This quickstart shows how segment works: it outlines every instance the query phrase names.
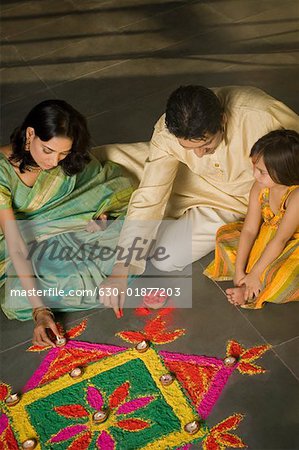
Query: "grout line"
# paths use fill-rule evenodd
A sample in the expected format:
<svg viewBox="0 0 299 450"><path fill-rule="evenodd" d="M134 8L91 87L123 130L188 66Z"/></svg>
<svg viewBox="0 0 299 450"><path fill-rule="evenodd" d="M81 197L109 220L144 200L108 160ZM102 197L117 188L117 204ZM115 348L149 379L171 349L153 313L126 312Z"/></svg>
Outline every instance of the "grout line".
<svg viewBox="0 0 299 450"><path fill-rule="evenodd" d="M1 104L1 108L2 108L17 102L19 101L23 101L24 99L28 98L28 95L20 95L19 97L12 99L11 100ZM32 95L38 95L36 94L46 93L46 92L51 89L43 82L44 86L44 88L38 89L31 92ZM51 90L51 94L56 98L57 98L57 95L52 92L55 92Z"/></svg>
<svg viewBox="0 0 299 450"><path fill-rule="evenodd" d="M74 7L75 11L80 11L78 12L82 11L74 1L75 0L68 0L72 5ZM101 6L108 4L110 4L114 2L114 0L106 0L101 3ZM92 11L92 8L89 9Z"/></svg>
<svg viewBox="0 0 299 450"><path fill-rule="evenodd" d="M268 10L269 6L266 6L266 1L265 3L265 8L255 13L247 15L241 18L234 20L235 25L236 24L242 24L243 21L246 20L245 26L252 26L256 25L256 21L254 22L248 22L248 19L253 19L258 17L264 15L267 10ZM275 28L276 24L279 23L289 22L290 19L286 17L286 18L275 19L269 22L270 21L266 19L262 19L262 21L258 22L257 21L257 25L264 25L262 26L269 25L269 24ZM277 9L280 8L279 2L273 9ZM291 19L291 21L296 22L296 17ZM225 13L222 13L227 17ZM232 20L231 18L228 19Z"/></svg>
<svg viewBox="0 0 299 450"><path fill-rule="evenodd" d="M91 115L86 115L87 120L94 119L94 118L107 113L111 111L117 111L126 110L127 108L132 106L139 102L142 99L146 99L151 97L157 94L160 94L164 92L169 92L169 87L167 88L159 89L145 95L138 96L138 97L133 100L130 101L124 105L120 105L95 113L89 114Z"/></svg>
<svg viewBox="0 0 299 450"><path fill-rule="evenodd" d="M53 89L62 86L66 84L86 77L106 70L110 70L111 67L115 67L132 61L135 58L131 58L114 63L108 65L97 70L94 70L65 81L59 82L50 86L48 85L46 81L42 80L31 66L29 61L28 61L22 57L23 61L27 62L27 67L29 67L38 78L45 85L47 89ZM189 40L199 35L212 33L210 31L206 33L201 32L192 34L185 38L165 46L163 46L154 50L150 50L146 56L142 59L150 58L154 58L156 53L160 52L162 50L169 49ZM133 23L119 28L119 29L126 28L137 23L144 21L157 16L166 14L167 12L177 10L187 6L187 3L174 9L145 18ZM10 104L25 98L25 96L21 96L6 103L1 106L4 106ZM103 113L110 111L111 109L99 112L87 117L95 117ZM234 66L233 62L227 65L228 68ZM53 53L58 50L56 49L43 56ZM192 0L192 4L196 3L196 0ZM139 100L142 98L147 98L143 96L138 98ZM71 47L69 45L62 48ZM83 39L79 43L85 41ZM75 44L70 45L74 47ZM38 93L43 91L37 91Z"/></svg>
<svg viewBox="0 0 299 450"><path fill-rule="evenodd" d="M291 342L293 342L293 341L298 339L299 341L299 336L295 336L295 337L289 339L285 341L275 345L272 346L275 348L276 348L283 345L287 344Z"/></svg>
<svg viewBox="0 0 299 450"><path fill-rule="evenodd" d="M273 345L269 342L267 340L261 333L252 323L249 318L245 315L241 308L238 308L236 307L239 312L242 316L242 317L246 319L246 320L251 326L262 338L267 344L271 346L272 349L279 347L281 345L285 344L294 340L299 339L299 336L296 336L286 341L282 342L279 344ZM215 285L216 284L223 294L225 295L225 293L223 289L213 280L210 281L213 281Z"/></svg>
<svg viewBox="0 0 299 450"><path fill-rule="evenodd" d="M142 55L138 60L143 59L154 58L158 52L163 51L161 50L169 49L187 41L197 36L201 36L207 34L212 33L212 30L207 33L197 32L177 41L167 45L163 45L162 47L155 48L157 49L148 50L146 55ZM59 85L65 84L78 79L83 78L88 75L103 71L110 67L111 66L104 66L106 67L92 71L71 79L54 85L55 87ZM131 55L133 56L125 60L122 60L116 63L113 63L113 65L116 65L136 60L135 55ZM234 64L234 62L230 62L230 66ZM180 58L183 55L179 55Z"/></svg>
<svg viewBox="0 0 299 450"><path fill-rule="evenodd" d="M57 97L53 88L60 87L60 86L79 79L85 77L83 76L88 75L99 72L106 69L107 68L111 69L110 68L124 63L129 61L131 60L125 60L118 63L115 63L105 67L96 71L93 71L87 74L82 75L63 82L52 85L48 85L46 81L44 81L32 67L24 60L24 62L26 65L45 86L46 89L42 89L32 92L36 94L43 92L47 90L50 90L52 94L56 99ZM1 107L3 107L24 99L28 97L25 94L18 97L10 100L5 103L2 103ZM9 68L10 67L4 67L2 70ZM109 111L108 109L107 111L103 111L105 112Z"/></svg>
<svg viewBox="0 0 299 450"><path fill-rule="evenodd" d="M66 81L61 82L53 85L53 87L61 86L62 85L79 79L92 74L97 73L110 68L111 67L123 64L136 59L131 57L125 60L122 60L115 63L110 64L100 69L94 70L90 72L87 72L83 74ZM156 14L154 16L150 16L131 23L118 28L117 30L125 29L134 25L138 23L143 22L155 17L167 14L167 13L186 7L186 3L176 8L174 8L165 12ZM188 37L177 42L148 51L150 57L154 56L154 52L155 53L168 48L176 45L196 36L203 33L194 33ZM76 44L71 44L52 51L43 55L39 55L38 57L29 61L36 61L40 57L49 55L58 51L59 50L64 49L70 47L74 47L81 43L85 41L86 38L76 42ZM193 0L192 3L193 3L197 0ZM148 58L148 56L145 57Z"/></svg>
<svg viewBox="0 0 299 450"><path fill-rule="evenodd" d="M241 308L237 308L236 306L232 305L233 306L234 306L239 313L256 332L260 337L267 345L271 345L264 337L260 332L260 331L255 328L255 327L250 321L244 314L241 310ZM215 281L211 279L209 280L212 281L223 294L226 298L226 295L224 291L219 284ZM200 263L201 267L204 269L206 268ZM272 349L272 346L271 347Z"/></svg>
<svg viewBox="0 0 299 450"><path fill-rule="evenodd" d="M170 12L178 10L190 5L196 3L197 0L191 0L189 3L187 2L179 6L160 13L154 14L135 21L127 24L120 27L116 28L116 30L124 30L127 28L151 19L162 15L169 14ZM43 27L46 23L46 25L52 22L52 20L54 24L59 21L63 22L64 20L69 14L66 12L64 15L55 19L50 19L42 25L37 25L31 28L19 33L3 36L9 39L15 36L19 36L39 27ZM37 60L37 59L69 47L75 47L86 39L86 37L82 37L82 39L78 39L77 43L72 43L46 53L41 54L34 58L29 61ZM75 13L83 11L78 9L77 10L73 5ZM92 8L89 10L83 10L88 11L92 14Z"/></svg>
<svg viewBox="0 0 299 450"><path fill-rule="evenodd" d="M52 86L48 85L47 81L43 80L35 70L34 68L29 65L29 67L31 70L40 81L46 86L46 90L49 90L53 96L53 98L58 98L53 89L52 91ZM43 92L42 90L41 92Z"/></svg>
<svg viewBox="0 0 299 450"><path fill-rule="evenodd" d="M275 350L274 348L271 348L272 351L275 355L286 368L288 369L298 382L299 382L299 377L287 364L280 356Z"/></svg>
<svg viewBox="0 0 299 450"><path fill-rule="evenodd" d="M118 29L124 29L132 25L143 22L149 19L165 15L165 14L169 14L171 12L176 11L183 8L188 7L192 4L197 3L197 0L189 0L189 2L185 1L185 3L179 6L173 8L166 11L161 12L145 18L139 20L131 24L125 25L124 25Z"/></svg>
<svg viewBox="0 0 299 450"><path fill-rule="evenodd" d="M23 31L16 33L5 35L5 37L9 39L16 36L19 36L28 32L30 32L35 29L45 27L43 26L47 25L53 21L53 20L54 19L48 19L50 20L46 21L41 25L40 23L37 25L33 26L29 28L24 31ZM62 19L60 18L55 20L54 21ZM65 16L63 16L62 18L63 20Z"/></svg>
<svg viewBox="0 0 299 450"><path fill-rule="evenodd" d="M260 337L266 344L271 346L269 350L277 357L280 361L289 371L295 378L299 382L299 378L296 374L287 364L280 356L275 350L276 347L283 344L283 343L274 346L269 343L260 332L250 321L244 314L241 310L240 308L234 307L238 310L241 315L247 322L256 332ZM224 295L226 295L225 294L222 288L213 280L211 280L220 290ZM286 342L292 341L299 338L295 337ZM202 268L204 269L204 266L199 262Z"/></svg>
<svg viewBox="0 0 299 450"><path fill-rule="evenodd" d="M11 11L13 11L15 9L19 8L20 5L14 4L16 5L12 5L4 7L2 6L1 10L1 14ZM31 2L30 0L27 4L27 6L29 6L33 4L32 0Z"/></svg>
<svg viewBox="0 0 299 450"><path fill-rule="evenodd" d="M59 50L71 47L77 45L85 40L85 38L73 44L68 45L52 51L46 54L40 55L32 60L28 61L23 57L21 57L26 64L46 87L48 89L52 89L63 85L86 77L103 71L108 70L112 67L118 66L129 62L136 59L135 58L131 58L114 63L108 65L99 69L88 72L73 78L69 80L59 82L50 86L48 85L46 81L42 80L35 71L29 63L36 61L43 56L50 55L55 52ZM202 34L200 31L199 33L195 33L185 38L165 46L160 47L154 50L150 50L146 56L142 59L149 58L154 58L156 53L162 50L168 49L182 43L187 41L197 36ZM167 11L159 13L153 16L148 17L124 26L117 29L124 29L137 23L159 16L166 14L171 11L174 11L190 5L186 3L186 4L180 6ZM20 100L26 97L25 95L12 100L2 104L2 106L5 106ZM196 3L196 0L192 0L192 4ZM43 91L37 91L38 93ZM111 110L107 110L106 112ZM101 114L101 112L97 114Z"/></svg>
<svg viewBox="0 0 299 450"><path fill-rule="evenodd" d="M65 0L68 6L73 8L73 10L62 12L61 13L61 17L58 17L55 19L52 18L46 19L44 15L43 19L45 20L42 24L40 23L38 15L31 17L31 19L35 19L39 21L38 25L33 26L29 28L24 31L21 31L16 33L5 35L8 39L15 36L19 36L26 33L36 29L37 28L42 28L45 26L43 25L48 25L49 23L59 21L57 20L63 19L70 14L70 11L76 12L77 13L78 11L74 6L71 0ZM16 5L3 11L3 13L5 13L11 11L11 10L19 8L19 5ZM33 1L30 1L27 6L34 6L34 5ZM22 15L24 20L28 19L28 15ZM8 19L12 21L16 18L12 17ZM7 17L3 17L4 20L7 20Z"/></svg>
<svg viewBox="0 0 299 450"><path fill-rule="evenodd" d="M95 311L85 315L81 318L69 321L66 321L65 324L70 325L74 324L81 321L85 319L93 316L97 314L103 313L105 311L111 309L109 308L99 308L99 309Z"/></svg>
<svg viewBox="0 0 299 450"><path fill-rule="evenodd" d="M3 354L7 352L8 351L12 350L21 346L27 343L31 342L31 339L27 339L27 340L21 342L11 347L4 349L6 350L1 350L0 354L2 355Z"/></svg>
<svg viewBox="0 0 299 450"><path fill-rule="evenodd" d="M12 46L17 54L23 62L24 63L23 68L26 68L33 73L44 86L47 90L51 90L51 94L55 97L58 98L55 94L43 79L41 79L37 73L35 71L28 63L24 58L15 45L11 44L8 44ZM10 104L16 101L26 98L26 95L20 95L20 96L7 102L2 104L1 106L5 106ZM43 92L46 90L44 89L36 89L38 90L31 92L34 94L38 93ZM8 66L3 69L11 69L13 66L8 65ZM8 42L10 41L6 38L4 39Z"/></svg>

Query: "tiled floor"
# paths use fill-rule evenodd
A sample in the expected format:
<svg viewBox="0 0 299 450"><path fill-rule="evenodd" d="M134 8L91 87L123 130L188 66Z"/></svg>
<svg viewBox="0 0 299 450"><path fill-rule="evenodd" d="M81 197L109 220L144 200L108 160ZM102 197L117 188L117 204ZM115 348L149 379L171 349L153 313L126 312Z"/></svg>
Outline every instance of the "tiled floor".
<svg viewBox="0 0 299 450"><path fill-rule="evenodd" d="M87 116L94 144L142 141L150 139L153 125L164 109L167 96L178 85L191 83L209 86L234 85L253 85L261 88L298 110L298 2L294 0L188 0L54 0L40 1L2 0L1 38L2 42L1 144L7 143L10 133L34 104L46 98L63 98L71 103ZM262 365L269 370L265 375L250 377L235 374L231 379L209 420L211 426L234 412L243 412L246 416L238 431L250 448L255 450L299 448L298 427L299 399L299 304L267 307L260 311L239 310L227 303L222 289L224 284L218 285L203 277L202 269L213 256L209 256L193 265L193 309L176 310L175 323L188 330L187 336L168 347L173 350L218 356L223 356L227 339L233 338L248 346L270 343L273 347L262 360ZM41 360L42 355L25 353L31 337L32 323L11 323L1 314L2 378L17 390L24 384ZM124 319L117 321L109 309L95 312L67 314L62 317L64 324L72 323L88 315L89 325L83 339L107 343L119 343L114 336L117 330L138 327L139 322L130 309L126 311Z"/></svg>

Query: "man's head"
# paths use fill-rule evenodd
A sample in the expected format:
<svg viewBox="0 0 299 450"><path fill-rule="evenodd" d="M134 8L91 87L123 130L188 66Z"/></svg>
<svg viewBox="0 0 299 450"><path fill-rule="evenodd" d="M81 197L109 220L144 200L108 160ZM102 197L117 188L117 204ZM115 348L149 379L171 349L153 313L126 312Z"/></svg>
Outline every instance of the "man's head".
<svg viewBox="0 0 299 450"><path fill-rule="evenodd" d="M223 128L225 120L225 116L222 107L218 98L211 90L202 86L182 86L175 90L170 96L167 103L166 112L166 125L170 133L174 134L177 138L180 144L187 150L193 150L198 157L213 153L223 139Z"/></svg>

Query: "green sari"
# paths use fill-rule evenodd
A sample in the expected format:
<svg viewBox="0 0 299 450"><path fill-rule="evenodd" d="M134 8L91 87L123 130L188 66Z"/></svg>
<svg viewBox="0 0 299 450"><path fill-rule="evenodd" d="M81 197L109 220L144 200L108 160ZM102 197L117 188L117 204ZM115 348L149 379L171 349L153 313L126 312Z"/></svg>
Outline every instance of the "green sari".
<svg viewBox="0 0 299 450"><path fill-rule="evenodd" d="M117 245L126 209L134 187L117 164L108 162L103 166L94 158L81 173L67 177L59 166L49 171L41 171L33 187L25 186L5 156L0 153L0 209L13 208L21 234L28 246L31 261L38 288L44 292L43 301L47 306L60 311L86 310L100 306L96 289L107 276L111 273L115 258L111 256ZM15 273L7 251L4 235L0 232L0 268L1 308L9 319L27 320L31 318L32 308L18 278ZM110 220L107 229L91 232L86 231L86 226L89 221L97 218L102 213L108 213ZM103 247L111 250L109 258L98 257ZM17 294L12 290L23 291Z"/></svg>

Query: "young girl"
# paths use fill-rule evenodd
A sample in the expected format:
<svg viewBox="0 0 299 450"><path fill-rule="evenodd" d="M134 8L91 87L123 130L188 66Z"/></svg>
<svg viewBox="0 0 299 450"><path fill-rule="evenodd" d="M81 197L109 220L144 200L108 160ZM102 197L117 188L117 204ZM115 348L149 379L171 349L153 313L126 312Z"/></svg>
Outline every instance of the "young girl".
<svg viewBox="0 0 299 450"><path fill-rule="evenodd" d="M299 216L298 212L299 198L299 134L291 130L277 130L269 133L261 138L254 144L250 155L252 159L255 181L250 193L248 210L244 224L240 222L225 225L218 230L216 240L215 260L208 266L204 273L208 277L220 281L233 279L235 287L226 290L228 301L234 305L257 309L262 308L266 302L277 303L283 303L299 300Z"/></svg>

